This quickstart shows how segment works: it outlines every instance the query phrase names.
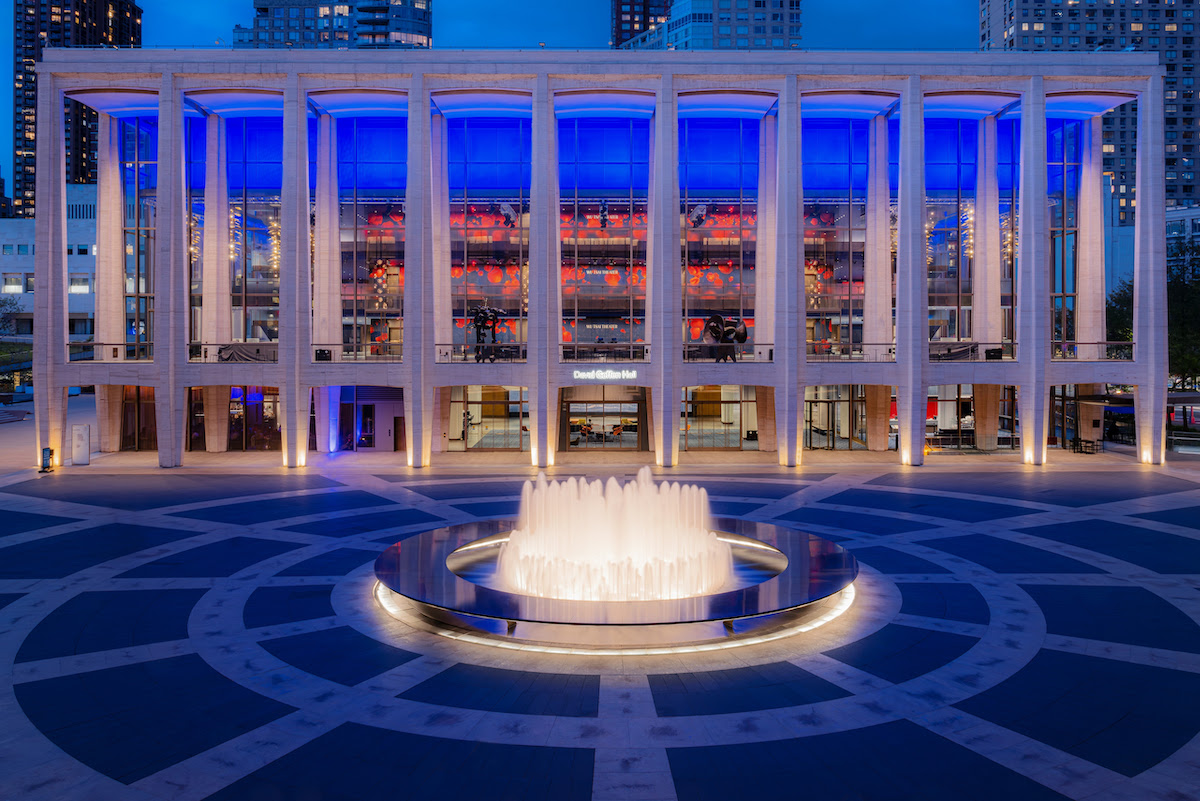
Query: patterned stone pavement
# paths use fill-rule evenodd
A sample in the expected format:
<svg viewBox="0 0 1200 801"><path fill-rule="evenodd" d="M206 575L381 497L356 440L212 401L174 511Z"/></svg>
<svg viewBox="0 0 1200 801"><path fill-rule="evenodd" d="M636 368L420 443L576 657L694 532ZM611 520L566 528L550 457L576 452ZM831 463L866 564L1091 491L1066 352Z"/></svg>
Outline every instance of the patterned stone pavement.
<svg viewBox="0 0 1200 801"><path fill-rule="evenodd" d="M1200 799L1200 486L1189 473L1106 463L1028 468L963 458L945 466L909 470L878 464L793 471L748 466L736 480L695 467L669 474L707 485L717 511L804 528L852 548L864 568L854 604L845 615L805 635L725 651L636 657L548 655L455 642L383 613L372 597L374 557L388 544L433 526L513 514L524 471L312 469L150 471L93 467L0 478L0 799L220 799L673 799L703 801L756 795L821 799Z"/></svg>

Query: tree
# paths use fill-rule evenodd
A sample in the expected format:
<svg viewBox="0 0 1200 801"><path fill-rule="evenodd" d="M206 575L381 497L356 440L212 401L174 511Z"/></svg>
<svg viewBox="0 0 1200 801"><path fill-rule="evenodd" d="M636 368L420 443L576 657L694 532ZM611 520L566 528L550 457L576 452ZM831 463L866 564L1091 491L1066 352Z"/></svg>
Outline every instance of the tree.
<svg viewBox="0 0 1200 801"><path fill-rule="evenodd" d="M1196 389L1200 374L1200 245L1182 245L1173 249L1168 259L1167 272L1167 302L1169 371L1174 389ZM1107 303L1108 341L1133 341L1133 311L1134 291L1132 279L1126 279L1110 293Z"/></svg>
<svg viewBox="0 0 1200 801"><path fill-rule="evenodd" d="M16 315L22 311L22 307L15 297L4 295L0 295L0 335L11 335L15 333L16 327Z"/></svg>

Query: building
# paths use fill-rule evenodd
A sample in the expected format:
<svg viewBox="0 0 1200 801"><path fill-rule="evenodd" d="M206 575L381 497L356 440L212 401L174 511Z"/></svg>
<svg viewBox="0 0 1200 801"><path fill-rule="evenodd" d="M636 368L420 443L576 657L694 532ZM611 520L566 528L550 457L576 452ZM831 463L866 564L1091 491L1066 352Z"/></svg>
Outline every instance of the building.
<svg viewBox="0 0 1200 801"><path fill-rule="evenodd" d="M1162 181L1158 170L1142 169L1133 258L1137 313L1133 342L1105 343L1102 114L1139 100L1139 158L1149 165L1162 159L1162 71L1153 55L1035 53L457 52L271 54L269 62L249 51L58 51L40 66L41 125L57 132L63 96L90 103L100 115L95 334L91 361L70 360L67 337L69 259L59 198L67 179L62 169L40 171L38 192L51 201L36 223L35 376L39 444L62 454L65 387L95 386L103 450L156 449L161 466L181 465L190 450L279 449L284 465L303 466L310 451L395 450L420 467L450 450L511 450L538 466L578 458L595 449L642 450L659 465L674 466L683 450L758 450L791 467L807 448L895 448L903 464L921 464L926 448L1020 448L1026 463L1042 464L1051 448L1099 438L1098 410L1074 400L1108 384L1136 386L1138 456L1150 464L1163 460L1166 368ZM60 164L61 138L42 136L38 158Z"/></svg>
<svg viewBox="0 0 1200 801"><path fill-rule="evenodd" d="M652 28L667 22L670 0L612 0L611 7L612 32L610 42L611 47L620 48L629 40Z"/></svg>
<svg viewBox="0 0 1200 801"><path fill-rule="evenodd" d="M13 214L32 218L35 206L36 65L46 47L135 47L141 44L141 8L129 0L16 0L14 7L13 172ZM66 142L64 157L67 164L67 181L73 183L95 183L96 114L84 105L70 100L63 120Z"/></svg>
<svg viewBox="0 0 1200 801"><path fill-rule="evenodd" d="M802 14L802 0L673 0L666 24L653 25L642 33L619 45L625 49L659 50L766 49L797 49L801 44Z"/></svg>
<svg viewBox="0 0 1200 801"><path fill-rule="evenodd" d="M1200 183L1196 179L1196 148L1197 104L1194 67L1197 53L1195 42L1196 0L980 0L980 49L1091 52L1137 51L1157 53L1164 68L1165 201L1168 206L1200 204ZM1128 104L1103 118L1104 169L1113 175L1120 221L1130 224L1134 218L1136 174L1136 104Z"/></svg>
<svg viewBox="0 0 1200 801"><path fill-rule="evenodd" d="M12 203L11 199L6 193L6 184L2 175L0 175L0 219L8 218L12 216Z"/></svg>
<svg viewBox="0 0 1200 801"><path fill-rule="evenodd" d="M340 3L323 0L255 0L255 16L251 27L234 26L233 45L237 48L426 48L432 45L432 0L350 0Z"/></svg>

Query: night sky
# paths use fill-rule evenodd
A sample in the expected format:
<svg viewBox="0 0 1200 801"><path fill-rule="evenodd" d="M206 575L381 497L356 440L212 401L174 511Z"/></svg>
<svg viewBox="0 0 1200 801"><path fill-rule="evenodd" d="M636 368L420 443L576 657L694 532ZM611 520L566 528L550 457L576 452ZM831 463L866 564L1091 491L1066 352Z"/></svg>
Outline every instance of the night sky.
<svg viewBox="0 0 1200 801"><path fill-rule="evenodd" d="M978 4L975 0L804 0L804 42L807 49L977 49ZM524 0L516 3L499 0L434 0L434 42L440 48L469 47L535 47L543 41L547 47L582 48L608 48L610 0ZM144 46L228 46L234 24L248 25L253 17L253 0L205 0L196 3L177 0L142 0ZM4 70L3 85L12 86L12 36L13 0L0 0L0 63ZM0 168L11 193L12 139L12 101L0 103Z"/></svg>

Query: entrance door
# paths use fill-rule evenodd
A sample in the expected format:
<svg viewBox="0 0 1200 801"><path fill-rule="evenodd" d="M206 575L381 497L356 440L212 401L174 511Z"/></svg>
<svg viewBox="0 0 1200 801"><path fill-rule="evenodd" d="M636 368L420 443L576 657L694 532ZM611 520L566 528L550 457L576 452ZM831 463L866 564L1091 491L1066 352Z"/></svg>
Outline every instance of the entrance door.
<svg viewBox="0 0 1200 801"><path fill-rule="evenodd" d="M647 407L644 388L619 386L564 387L560 409L559 450L648 450L648 439L646 425Z"/></svg>
<svg viewBox="0 0 1200 801"><path fill-rule="evenodd" d="M394 439L394 452L405 452L407 447L406 442L405 417L394 417L393 431Z"/></svg>

